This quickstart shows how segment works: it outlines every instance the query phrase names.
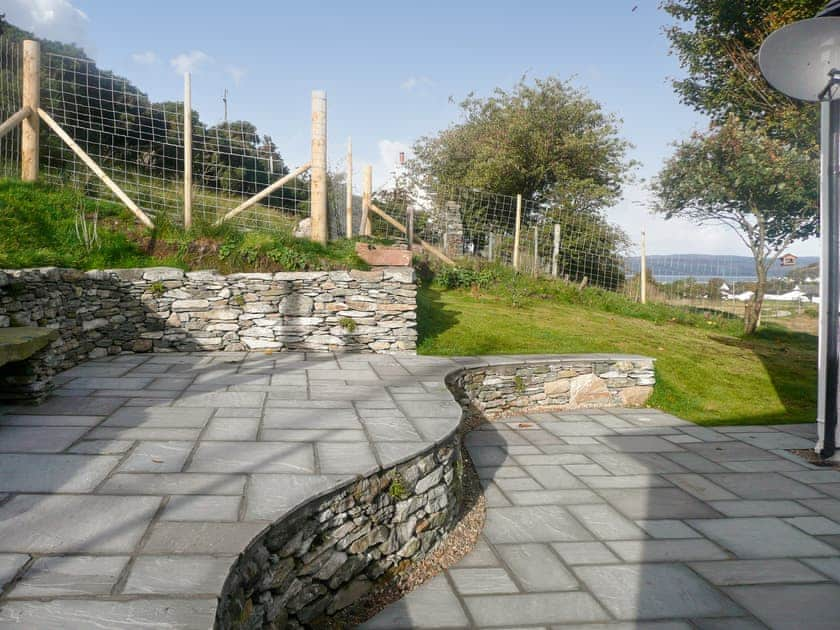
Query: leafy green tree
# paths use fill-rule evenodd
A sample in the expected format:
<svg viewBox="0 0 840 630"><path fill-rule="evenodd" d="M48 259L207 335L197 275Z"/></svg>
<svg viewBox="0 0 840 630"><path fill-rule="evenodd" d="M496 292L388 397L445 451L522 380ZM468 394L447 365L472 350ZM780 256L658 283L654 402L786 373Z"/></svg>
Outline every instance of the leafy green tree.
<svg viewBox="0 0 840 630"><path fill-rule="evenodd" d="M656 201L655 210L668 218L681 217L699 224L721 224L735 231L753 255L757 280L754 298L747 307L744 330L748 334L754 332L758 324L767 283L767 273L779 254L793 242L813 235L818 228L817 211L819 192L819 165L811 153L772 136L757 124L740 122L732 115L725 123L704 134L696 133L688 140L677 145L675 155L669 159L653 184Z"/></svg>
<svg viewBox="0 0 840 630"><path fill-rule="evenodd" d="M625 157L630 144L618 136L618 119L602 110L601 105L567 83L553 77L528 83L523 79L510 92L497 88L490 97L482 98L470 94L460 105L465 121L451 126L434 136L422 137L414 146L415 159L411 165L413 173L441 184L483 189L506 195L522 194L524 198L532 201L572 204L576 207L603 208L619 199L622 184L626 181L631 165Z"/></svg>
<svg viewBox="0 0 840 630"><path fill-rule="evenodd" d="M795 101L774 90L763 78L757 62L757 53L763 41L771 32L791 22L812 17L825 4L825 0L663 0L660 5L676 22L665 29L672 48L687 76L674 80L673 85L683 102L721 124L732 114L743 120L762 120L774 135L779 135L801 146L816 150L818 108L814 105Z"/></svg>
<svg viewBox="0 0 840 630"><path fill-rule="evenodd" d="M617 254L627 237L607 222L601 211L619 200L623 184L630 180L635 164L626 157L630 144L619 136L619 119L603 110L601 105L568 82L551 77L529 81L522 79L509 91L498 88L486 99L471 94L460 104L464 119L432 136L421 137L413 147L415 158L408 164L412 181L433 192L440 207L448 200L457 201L464 228L464 239L478 250L487 246L488 233L512 232L515 216L511 198L518 193L524 198L523 223L526 228L539 227L541 243L551 243L554 222L570 228L561 251L561 267L573 278L600 278L609 283L620 283L624 272ZM577 242L599 251L583 251L573 246ZM492 192L470 194L475 189Z"/></svg>

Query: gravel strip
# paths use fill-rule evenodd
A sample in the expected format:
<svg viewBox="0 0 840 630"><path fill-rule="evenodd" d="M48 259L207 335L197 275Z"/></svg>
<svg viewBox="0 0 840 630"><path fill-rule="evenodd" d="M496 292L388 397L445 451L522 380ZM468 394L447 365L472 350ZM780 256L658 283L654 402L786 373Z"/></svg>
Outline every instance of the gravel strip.
<svg viewBox="0 0 840 630"><path fill-rule="evenodd" d="M475 547L485 523L486 505L478 476L466 448L462 442L461 451L464 464L463 473L463 500L458 522L450 533L422 561L405 566L401 571L379 582L370 593L347 609L338 613L323 627L334 630L356 626L372 618L383 609L430 579L456 564ZM470 407L465 409L459 432L463 436L477 426L488 421L476 409Z"/></svg>

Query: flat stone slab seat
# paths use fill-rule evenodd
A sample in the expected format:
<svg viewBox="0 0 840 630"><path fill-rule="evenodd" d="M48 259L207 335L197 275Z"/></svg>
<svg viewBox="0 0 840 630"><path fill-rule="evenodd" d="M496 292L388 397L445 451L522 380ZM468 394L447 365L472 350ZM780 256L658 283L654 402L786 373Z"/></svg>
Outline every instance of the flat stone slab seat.
<svg viewBox="0 0 840 630"><path fill-rule="evenodd" d="M451 440L461 419L461 408L446 385L447 376L498 364L526 370L536 381L558 362L582 362L598 370L617 362L631 364L640 357L480 357L450 358L371 354L206 352L202 353L126 354L89 361L56 376L54 393L38 406L0 406L0 619L0 627L74 628L142 626L194 628L212 627L226 579L242 553L281 519L296 516L322 497L420 456L419 469L430 470L427 454L436 453ZM448 472L432 469L413 486L432 493ZM380 532L372 530L366 538L376 544ZM411 512L412 496L399 509ZM407 518L411 528L420 525L417 519ZM533 392L545 385L527 384Z"/></svg>
<svg viewBox="0 0 840 630"><path fill-rule="evenodd" d="M26 327L8 327L0 328L0 366L12 362L24 360L30 357L53 341L58 338L58 331L51 329L24 326Z"/></svg>

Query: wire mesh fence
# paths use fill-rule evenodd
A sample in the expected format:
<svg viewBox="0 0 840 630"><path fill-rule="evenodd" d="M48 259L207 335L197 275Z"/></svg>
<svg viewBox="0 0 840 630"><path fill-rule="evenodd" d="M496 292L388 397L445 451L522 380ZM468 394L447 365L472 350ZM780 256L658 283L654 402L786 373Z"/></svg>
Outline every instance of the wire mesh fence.
<svg viewBox="0 0 840 630"><path fill-rule="evenodd" d="M0 122L7 119L20 109L22 105L21 54L21 45L6 38L0 37ZM20 171L20 155L21 127L17 126L0 139L0 176L17 176Z"/></svg>
<svg viewBox="0 0 840 630"><path fill-rule="evenodd" d="M637 301L642 301L641 248L622 228L610 223L600 212L574 210L531 201L522 201L518 254L515 254L517 198L463 187L445 186L417 188L395 185L381 189L374 194L373 203L405 226L412 209L416 235L438 248L454 260L491 261L513 267L516 257L518 270L522 273L608 289ZM743 317L748 304L754 299L757 283L754 260L748 256L677 255L646 253L645 301L707 311L711 315ZM796 259L789 268L776 261L770 267L762 313L762 320L773 320L798 330L816 332L819 272L816 258ZM373 235L388 238L403 238L405 233L373 214Z"/></svg>
<svg viewBox="0 0 840 630"><path fill-rule="evenodd" d="M742 317L755 296L758 287L754 259L750 256L725 256L658 254L646 255L646 298L648 302L661 303ZM761 316L763 321L775 321L797 330L816 333L819 301L819 274L818 257L798 257L785 256L783 265L781 260L770 261ZM626 292L632 298L641 300L641 258L637 252L626 258Z"/></svg>
<svg viewBox="0 0 840 630"><path fill-rule="evenodd" d="M601 213L524 199L519 207L519 231L517 248L517 197L456 186L405 186L398 174L394 183L372 195L375 204L405 226L411 209L416 235L454 259L471 258L514 266L524 273L609 289L639 301L642 293L639 248L623 230L607 221ZM184 109L182 101L154 102L127 80L97 67L92 60L45 52L41 58L41 106L144 212L181 221L184 209ZM271 137L243 120L207 125L192 111L192 210L195 220L214 221L290 172ZM757 287L751 258L657 255L647 256L646 300L742 316ZM813 259L804 259L792 269L772 268L762 318L775 318L803 330L816 329L819 272ZM298 229L301 221L309 216L309 179L305 172L233 219L243 229ZM64 142L42 123L40 142L40 171L43 179L76 187L90 198L114 201L113 195ZM21 43L0 37L0 121L9 117L21 108ZM346 161L342 158L330 165L327 188L330 238L346 235ZM20 128L0 138L0 177L20 174ZM402 240L405 234L372 213L373 235ZM353 232L358 234L362 212L362 195L353 194Z"/></svg>
<svg viewBox="0 0 840 630"><path fill-rule="evenodd" d="M406 224L409 207L413 210L415 234L440 249L451 258L469 257L518 267L521 272L537 275L551 275L573 282L581 282L619 291L625 284L624 255L631 242L620 228L611 224L598 212L577 211L524 199L520 206L519 243L516 247L517 197L455 186L436 186L408 191L398 188L377 191L373 203L402 223ZM373 217L374 234L390 237L402 237L401 232L378 217Z"/></svg>
<svg viewBox="0 0 840 630"><path fill-rule="evenodd" d="M178 223L184 215L184 107L182 101L153 102L126 79L101 69L91 60L47 52L41 54L41 106L90 158L146 213L153 216L164 214ZM192 211L196 220L214 221L289 172L270 136L260 135L250 122L236 121L207 125L192 111ZM40 135L40 176L47 181L75 187L91 198L114 202L113 194L57 135L42 123ZM309 212L309 185L306 173L287 183L235 218L235 223L249 229L294 228ZM21 42L0 37L0 121L8 118L21 107ZM0 139L0 176L17 176L20 171L20 128Z"/></svg>

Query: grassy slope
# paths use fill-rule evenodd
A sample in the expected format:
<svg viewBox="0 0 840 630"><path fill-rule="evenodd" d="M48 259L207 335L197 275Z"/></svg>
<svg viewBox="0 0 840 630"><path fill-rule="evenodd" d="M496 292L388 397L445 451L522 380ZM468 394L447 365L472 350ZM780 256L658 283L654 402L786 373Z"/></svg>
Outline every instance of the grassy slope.
<svg viewBox="0 0 840 630"><path fill-rule="evenodd" d="M483 295L477 299L464 289L442 290L431 286L420 291L418 321L420 336L419 351L424 354L455 355L477 354L615 352L640 354L657 358L657 385L650 405L704 425L785 423L814 421L816 405L816 337L769 328L754 338L741 338L729 328L651 321L578 304L565 304L557 301L539 302L517 309L501 298Z"/></svg>
<svg viewBox="0 0 840 630"><path fill-rule="evenodd" d="M165 265L191 269L217 269L224 273L236 271L281 271L285 270L367 268L356 255L353 242L343 238L326 246L306 240L294 238L288 230L252 231L244 234L235 227L226 224L220 227L198 222L188 233L162 218L154 231L145 230L129 211L119 205L86 199L75 189L39 183L29 184L9 179L0 180L0 268L58 266L85 269ZM91 229L97 213L98 246L86 249L77 235L77 217L82 210Z"/></svg>

